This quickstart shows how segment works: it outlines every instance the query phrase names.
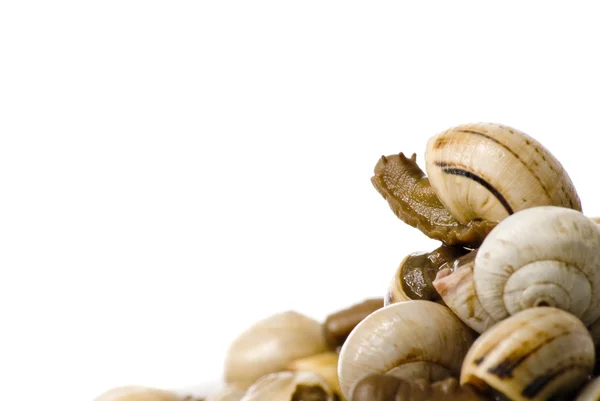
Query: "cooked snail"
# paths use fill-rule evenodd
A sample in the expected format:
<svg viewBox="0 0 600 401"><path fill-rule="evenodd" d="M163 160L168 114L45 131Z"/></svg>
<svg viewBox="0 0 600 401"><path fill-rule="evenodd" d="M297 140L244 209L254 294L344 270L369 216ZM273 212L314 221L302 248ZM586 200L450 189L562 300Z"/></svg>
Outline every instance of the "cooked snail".
<svg viewBox="0 0 600 401"><path fill-rule="evenodd" d="M427 143L425 154L425 166L427 175L417 166L415 154L409 159L402 154L382 157L377 164L371 181L377 190L387 201L394 213L404 222L419 229L430 238L437 239L449 245L458 244L478 245L498 222L517 211L537 206L560 206L581 211L581 203L570 177L556 158L536 140L521 131L500 124L476 123L455 126L430 138Z"/></svg>
<svg viewBox="0 0 600 401"><path fill-rule="evenodd" d="M405 301L413 299L419 299L435 301L440 300L440 297L432 283L441 266L447 263L451 263L461 256L469 252L467 249L460 247L450 247L443 245L431 252L417 252L409 254L402 260L389 285L384 301L386 306L392 303Z"/></svg>
<svg viewBox="0 0 600 401"><path fill-rule="evenodd" d="M462 367L460 379L461 384L471 384L485 392L491 389L514 401L532 401L545 400L562 395L570 394L585 382L587 376L592 372L595 356L594 345L589 332L580 320L570 313L553 307L537 307L523 310L496 324L480 336L468 351Z"/></svg>
<svg viewBox="0 0 600 401"><path fill-rule="evenodd" d="M479 249L474 254L474 260L464 263L452 271L441 271L433 284L445 303L470 327L481 333L493 324L524 309L537 306L551 306L568 311L580 318L588 326L600 319L600 231L594 222L576 210L553 206L542 206L522 210L503 220L486 238Z"/></svg>
<svg viewBox="0 0 600 401"><path fill-rule="evenodd" d="M225 382L249 386L262 376L266 374L281 371L291 362L297 359L324 352L328 350L322 331L320 322L293 311L287 311L273 315L254 324L235 339L228 349L225 360Z"/></svg>
<svg viewBox="0 0 600 401"><path fill-rule="evenodd" d="M385 373L409 380L420 378L434 381L452 376L458 377L463 359L474 339L474 334L446 307L437 303L421 300L413 300L389 305L367 316L351 333L341 349L338 367L338 374L341 390L346 399L351 400L354 385L366 375L374 373Z"/></svg>
<svg viewBox="0 0 600 401"><path fill-rule="evenodd" d="M325 381L318 375L312 372L296 372L285 371L281 372L268 374L262 377L249 388L241 401L334 401L334 396L331 390Z"/></svg>

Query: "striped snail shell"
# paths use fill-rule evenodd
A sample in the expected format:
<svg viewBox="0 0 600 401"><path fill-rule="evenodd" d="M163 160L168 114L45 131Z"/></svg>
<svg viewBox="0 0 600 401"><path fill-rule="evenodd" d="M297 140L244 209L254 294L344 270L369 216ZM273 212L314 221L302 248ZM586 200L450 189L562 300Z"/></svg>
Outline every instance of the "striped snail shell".
<svg viewBox="0 0 600 401"><path fill-rule="evenodd" d="M462 385L471 384L483 391L497 392L514 401L539 401L553 399L558 396L570 394L581 386L593 369L595 356L594 345L588 330L577 317L565 311L550 307L538 307L522 311L496 324L477 339L467 353L462 367L460 381Z"/></svg>
<svg viewBox="0 0 600 401"><path fill-rule="evenodd" d="M471 221L485 220L498 222L517 211L537 206L560 206L581 211L581 203L571 180L561 164L543 145L525 133L505 125L486 123L476 123L459 125L436 135L428 140L425 154L426 170L432 187L443 205L459 222L465 224Z"/></svg>
<svg viewBox="0 0 600 401"><path fill-rule="evenodd" d="M578 211L568 208L552 206L541 206L523 210L504 219L487 237L471 258L453 271L440 272L433 284L444 301L465 323L478 332L483 332L493 324L527 308L542 306L550 306L565 310L577 316L589 327L600 318L600 232L596 223Z"/></svg>

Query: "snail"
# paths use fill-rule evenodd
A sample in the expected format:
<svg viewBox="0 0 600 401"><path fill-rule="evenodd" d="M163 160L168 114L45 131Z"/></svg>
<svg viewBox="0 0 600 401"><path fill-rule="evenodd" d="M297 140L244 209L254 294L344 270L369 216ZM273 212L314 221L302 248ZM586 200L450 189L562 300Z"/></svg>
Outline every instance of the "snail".
<svg viewBox="0 0 600 401"><path fill-rule="evenodd" d="M588 330L576 316L563 310L551 307L536 307L523 310L496 324L480 336L474 343L465 357L461 372L460 383L473 385L484 392L492 390L514 401L537 401L570 394L581 386L593 369L595 356L594 345Z"/></svg>
<svg viewBox="0 0 600 401"><path fill-rule="evenodd" d="M309 371L317 374L325 380L332 391L336 394L341 394L337 371L339 356L337 352L329 351L293 361L286 368L286 370L295 371Z"/></svg>
<svg viewBox="0 0 600 401"><path fill-rule="evenodd" d="M537 141L525 133L505 125L486 123L474 123L455 126L432 137L427 142L425 156L426 175L417 164L415 153L408 159L403 153L381 157L376 166L371 181L375 188L387 201L393 212L405 223L417 228L430 238L437 239L448 245L465 244L477 247L497 223L515 212L535 206L559 206L581 211L581 202L570 177L557 159Z"/></svg>
<svg viewBox="0 0 600 401"><path fill-rule="evenodd" d="M430 301L420 300L410 300L389 305L372 313L359 323L351 333L341 349L338 366L338 376L342 393L346 399L351 400L354 385L366 375L374 373L385 373L409 380L421 378L434 381L453 376L458 377L463 359L474 340L474 333L457 318L448 307Z"/></svg>
<svg viewBox="0 0 600 401"><path fill-rule="evenodd" d="M254 383L247 391L241 401L334 401L335 397L326 382L318 375L312 372L302 371L297 372L283 371L282 372L272 373L263 376Z"/></svg>
<svg viewBox="0 0 600 401"><path fill-rule="evenodd" d="M199 401L191 396L183 396L170 391L150 387L138 386L125 386L114 388L102 394L93 401Z"/></svg>
<svg viewBox="0 0 600 401"><path fill-rule="evenodd" d="M388 286L388 290L384 299L384 305L388 305L392 303L405 301L413 299L421 299L435 301L441 300L439 295L432 284L440 267L447 263L452 262L470 251L461 247L450 247L443 245L430 252L417 252L407 255L401 262Z"/></svg>
<svg viewBox="0 0 600 401"><path fill-rule="evenodd" d="M473 389L472 386L460 386L458 382L455 378L449 378L439 381L431 383L424 380L407 381L390 375L382 374L372 374L365 377L358 382L354 389L352 401L397 401L395 400L407 401L486 401L487 399Z"/></svg>
<svg viewBox="0 0 600 401"><path fill-rule="evenodd" d="M275 314L256 323L239 335L228 348L225 359L224 374L225 382L248 387L263 375L283 370L289 363L295 360L328 351L320 322L293 311L286 311Z"/></svg>
<svg viewBox="0 0 600 401"><path fill-rule="evenodd" d="M596 378L590 382L580 391L574 401L596 401L600 400L600 378Z"/></svg>
<svg viewBox="0 0 600 401"><path fill-rule="evenodd" d="M492 325L524 309L539 306L550 306L563 309L577 316L588 326L600 319L600 232L596 223L577 210L554 206L540 206L519 211L503 220L485 239L479 248L468 257L463 257L454 268L442 268L433 284L447 306L452 309L462 321L481 334Z"/></svg>

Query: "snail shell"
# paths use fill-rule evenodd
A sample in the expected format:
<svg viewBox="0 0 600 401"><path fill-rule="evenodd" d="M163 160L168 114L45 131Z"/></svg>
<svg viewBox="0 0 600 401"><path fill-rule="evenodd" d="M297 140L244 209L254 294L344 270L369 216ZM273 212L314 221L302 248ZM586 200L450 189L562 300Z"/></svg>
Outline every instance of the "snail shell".
<svg viewBox="0 0 600 401"><path fill-rule="evenodd" d="M226 354L224 372L225 382L249 386L262 376L269 373L281 371L293 360L324 352L328 350L322 331L320 322L293 311L285 311L271 316L256 323L239 335L231 344Z"/></svg>
<svg viewBox="0 0 600 401"><path fill-rule="evenodd" d="M482 332L494 323L527 308L538 306L551 306L565 310L577 316L588 326L600 318L600 231L594 222L576 210L553 206L542 206L522 210L503 220L486 238L476 253L472 267L473 275L462 266L450 274L439 274L433 284L444 301L465 323L478 332ZM484 320L475 325L473 319L474 314ZM469 300L472 308L467 308Z"/></svg>
<svg viewBox="0 0 600 401"><path fill-rule="evenodd" d="M346 399L351 400L353 389L357 382L367 375L374 373L385 373L409 380L422 378L434 381L454 375L458 377L463 359L474 339L474 334L446 307L434 302L421 300L413 300L389 305L371 314L355 327L341 349L338 370L341 391Z"/></svg>
<svg viewBox="0 0 600 401"><path fill-rule="evenodd" d="M331 390L323 379L318 375L312 372L303 371L295 372L284 371L265 375L255 382L247 391L241 401L298 401L302 400L319 401L334 401L334 397Z"/></svg>
<svg viewBox="0 0 600 401"><path fill-rule="evenodd" d="M576 401L600 401L600 378L596 378L596 379L588 383L580 392L575 400Z"/></svg>
<svg viewBox="0 0 600 401"><path fill-rule="evenodd" d="M386 306L392 303L405 301L413 299L419 299L435 301L440 300L440 297L432 283L435 278L437 273L442 265L453 262L459 257L469 252L465 248L459 247L450 247L443 245L431 252L417 252L407 255L401 262L388 286L388 290L384 299L384 305Z"/></svg>
<svg viewBox="0 0 600 401"><path fill-rule="evenodd" d="M108 390L93 401L194 401L193 398L180 395L172 392L154 388L139 386L125 386Z"/></svg>
<svg viewBox="0 0 600 401"><path fill-rule="evenodd" d="M589 332L579 319L573 315L560 309L549 307L538 307L524 310L500 322L481 335L475 342L465 358L461 373L461 384L471 384L485 391L490 387L514 401L527 401L546 400L553 396L567 394L582 385L593 369L595 356L594 345Z"/></svg>
<svg viewBox="0 0 600 401"><path fill-rule="evenodd" d="M558 160L540 143L523 132L504 125L487 123L475 123L459 125L438 134L428 140L425 153L426 169L432 187L443 205L460 223L465 224L471 221L485 220L498 222L517 211L538 206L559 206L582 211L581 203L570 178Z"/></svg>

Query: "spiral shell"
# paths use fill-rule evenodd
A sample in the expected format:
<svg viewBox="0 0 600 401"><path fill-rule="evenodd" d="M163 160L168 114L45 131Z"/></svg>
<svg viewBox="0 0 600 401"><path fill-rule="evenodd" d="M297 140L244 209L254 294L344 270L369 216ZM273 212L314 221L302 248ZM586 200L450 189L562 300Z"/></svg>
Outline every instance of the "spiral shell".
<svg viewBox="0 0 600 401"><path fill-rule="evenodd" d="M446 307L434 302L421 300L413 300L392 304L376 311L360 322L351 333L341 349L338 367L338 375L342 393L348 400L352 400L352 390L359 380L370 373L386 373L406 379L424 378L431 380L439 380L453 375L458 376L463 359L474 339L473 333Z"/></svg>
<svg viewBox="0 0 600 401"><path fill-rule="evenodd" d="M583 384L593 368L595 355L594 346L589 332L579 319L566 311L550 307L538 307L524 310L496 324L477 339L470 349L464 360L460 380L461 384L471 384L484 391L491 388L514 401L539 401L570 393Z"/></svg>
<svg viewBox="0 0 600 401"><path fill-rule="evenodd" d="M249 386L262 376L266 374L281 371L291 362L297 359L324 352L328 350L320 322L293 311L285 311L271 316L256 323L239 335L232 343L227 352L225 360L225 382Z"/></svg>
<svg viewBox="0 0 600 401"><path fill-rule="evenodd" d="M447 305L469 326L480 332L484 331L490 325L524 309L537 306L551 306L565 310L579 317L588 326L600 318L600 231L595 223L580 212L566 208L551 206L541 206L520 211L502 221L486 238L476 253L472 276L460 268L446 276L441 275L434 281L434 285ZM464 306L465 299L472 299L475 313L487 316L487 323L480 328L474 327Z"/></svg>
<svg viewBox="0 0 600 401"><path fill-rule="evenodd" d="M479 220L499 222L508 216L520 210L538 206L559 206L581 211L581 203L570 177L556 158L536 140L521 131L504 125L487 123L457 125L428 139L425 153L426 171L431 185L444 207L462 224Z"/></svg>

